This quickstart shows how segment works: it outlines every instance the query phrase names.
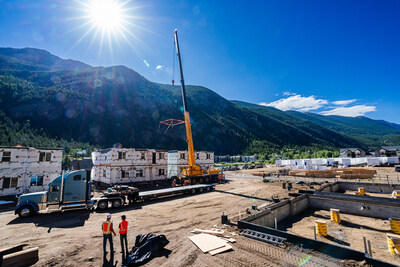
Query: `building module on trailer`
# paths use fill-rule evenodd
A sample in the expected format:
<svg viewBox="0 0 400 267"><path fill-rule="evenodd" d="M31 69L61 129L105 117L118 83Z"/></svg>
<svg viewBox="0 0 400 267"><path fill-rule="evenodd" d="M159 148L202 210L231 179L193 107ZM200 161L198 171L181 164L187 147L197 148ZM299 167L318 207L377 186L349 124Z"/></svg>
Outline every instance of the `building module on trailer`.
<svg viewBox="0 0 400 267"><path fill-rule="evenodd" d="M187 166L188 162L188 151L171 151L151 149L123 148L111 148L103 150L92 152L93 167L91 175L91 179L94 185L105 188L115 184L121 184L137 186L152 184L157 185L171 185L171 177L178 176L182 167ZM214 167L214 153L207 151L195 151L196 162L205 170L212 170Z"/></svg>
<svg viewBox="0 0 400 267"><path fill-rule="evenodd" d="M167 174L168 152L165 150L128 148L111 148L98 151L92 153L93 166L91 179L96 186L103 187L107 187L114 184L131 184L133 185L150 184L167 180Z"/></svg>

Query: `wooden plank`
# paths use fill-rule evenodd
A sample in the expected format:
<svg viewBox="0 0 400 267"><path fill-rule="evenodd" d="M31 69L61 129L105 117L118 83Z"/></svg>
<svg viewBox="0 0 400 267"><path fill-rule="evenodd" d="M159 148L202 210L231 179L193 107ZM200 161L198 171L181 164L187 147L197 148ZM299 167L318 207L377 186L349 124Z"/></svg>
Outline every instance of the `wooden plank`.
<svg viewBox="0 0 400 267"><path fill-rule="evenodd" d="M194 229L190 232L197 233L203 233L215 235L219 236L223 236L224 235L224 231L222 230L208 230L198 229Z"/></svg>
<svg viewBox="0 0 400 267"><path fill-rule="evenodd" d="M22 245L12 246L14 247L1 248L0 251L0 255L4 255L16 252L21 251L23 250L24 246L27 246L27 244L20 244Z"/></svg>
<svg viewBox="0 0 400 267"><path fill-rule="evenodd" d="M209 251L209 253L213 256L220 253L233 249L234 248L230 245L228 244L227 243L224 247L216 249Z"/></svg>
<svg viewBox="0 0 400 267"><path fill-rule="evenodd" d="M232 243L236 242L236 240L232 238L228 238L225 237L221 238L227 241Z"/></svg>
<svg viewBox="0 0 400 267"><path fill-rule="evenodd" d="M223 247L227 244L227 241L215 236L208 234L207 234L202 233L197 235L191 236L189 238L193 243L205 253L211 250L212 250Z"/></svg>
<svg viewBox="0 0 400 267"><path fill-rule="evenodd" d="M4 256L3 258L2 267L16 267L29 266L35 264L39 259L38 251L39 249L38 247L34 247L29 249L9 254Z"/></svg>

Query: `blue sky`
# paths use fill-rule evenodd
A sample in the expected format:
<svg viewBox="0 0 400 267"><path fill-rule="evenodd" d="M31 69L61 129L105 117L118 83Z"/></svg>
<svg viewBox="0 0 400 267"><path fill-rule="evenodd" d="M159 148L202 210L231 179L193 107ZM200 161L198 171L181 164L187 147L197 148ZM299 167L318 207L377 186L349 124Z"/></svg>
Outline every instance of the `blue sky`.
<svg viewBox="0 0 400 267"><path fill-rule="evenodd" d="M400 15L400 1L354 1L234 1L143 0L121 1L126 22L122 33L114 32L102 37L88 17L87 1L14 1L0 0L0 47L32 47L44 49L63 58L76 59L95 66L126 65L152 81L170 84L172 79L173 51L173 29L178 28L186 83L206 86L229 100L239 100L276 107L286 111L290 109L320 113L352 116L364 114L369 117L400 123ZM177 67L175 67L175 80L178 81Z"/></svg>

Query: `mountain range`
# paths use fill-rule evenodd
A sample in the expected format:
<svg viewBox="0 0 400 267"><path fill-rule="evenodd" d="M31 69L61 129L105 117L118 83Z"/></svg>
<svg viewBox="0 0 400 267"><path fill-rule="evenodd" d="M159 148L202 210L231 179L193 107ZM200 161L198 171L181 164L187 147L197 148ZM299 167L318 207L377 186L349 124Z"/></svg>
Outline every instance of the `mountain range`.
<svg viewBox="0 0 400 267"><path fill-rule="evenodd" d="M0 48L0 125L12 130L0 130L0 145L14 145L15 140L9 137L16 131L32 131L31 136L42 136L38 139L28 137L31 146L42 146L41 140L71 140L88 143L100 147L109 147L119 143L124 147L171 149L186 149L184 125L168 128L159 122L170 118L183 119L180 87L151 82L136 72L124 66L102 67L93 67L78 61L62 59L46 51L32 48L17 49L11 48ZM238 101L229 101L211 90L201 86L187 85L187 104L191 116L195 150L213 150L217 154L231 154L244 153L256 141L261 141L268 146L276 148L287 146L313 146L334 148L345 147L358 147L370 149L380 145L400 145L400 125L380 120L375 120L365 117L354 117L329 116L291 111L285 112L274 108Z"/></svg>

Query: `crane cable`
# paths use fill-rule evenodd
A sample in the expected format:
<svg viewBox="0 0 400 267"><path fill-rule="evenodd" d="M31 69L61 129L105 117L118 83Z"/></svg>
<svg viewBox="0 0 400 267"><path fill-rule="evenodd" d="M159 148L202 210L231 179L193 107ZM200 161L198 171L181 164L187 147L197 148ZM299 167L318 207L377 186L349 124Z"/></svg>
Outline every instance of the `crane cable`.
<svg viewBox="0 0 400 267"><path fill-rule="evenodd" d="M173 55L172 68L172 86L174 86L174 81L175 65L175 40L173 43L173 48L172 52L173 50L172 57Z"/></svg>

